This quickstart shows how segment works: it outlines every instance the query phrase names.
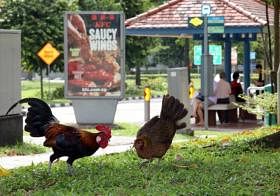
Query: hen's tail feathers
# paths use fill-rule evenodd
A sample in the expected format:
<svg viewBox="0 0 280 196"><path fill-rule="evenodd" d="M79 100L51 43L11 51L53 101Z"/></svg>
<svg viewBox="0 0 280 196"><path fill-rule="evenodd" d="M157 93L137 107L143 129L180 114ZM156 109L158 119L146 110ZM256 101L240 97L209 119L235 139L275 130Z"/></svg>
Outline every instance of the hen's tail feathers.
<svg viewBox="0 0 280 196"><path fill-rule="evenodd" d="M183 104L177 99L172 96L166 95L164 95L162 102L162 107L161 111L160 118L166 120L170 120L176 123L179 119L180 120L186 116L188 112L184 107L184 104ZM185 127L186 125L187 124L183 123L179 125L177 125L177 129L180 129Z"/></svg>
<svg viewBox="0 0 280 196"><path fill-rule="evenodd" d="M20 100L11 106L8 110L6 114L7 116L11 110L19 104L27 103L31 106L28 109L27 116L25 121L26 123L25 127L25 131L30 132L30 135L34 137L40 137L45 135L45 131L51 123L58 122L58 121L54 115L53 117L53 115L50 108L47 103L37 98L25 98Z"/></svg>

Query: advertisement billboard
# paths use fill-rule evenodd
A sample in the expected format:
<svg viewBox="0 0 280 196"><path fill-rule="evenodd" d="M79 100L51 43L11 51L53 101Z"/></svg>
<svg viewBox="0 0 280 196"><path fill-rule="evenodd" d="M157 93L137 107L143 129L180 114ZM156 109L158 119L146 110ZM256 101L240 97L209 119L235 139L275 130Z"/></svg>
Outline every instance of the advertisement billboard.
<svg viewBox="0 0 280 196"><path fill-rule="evenodd" d="M122 12L66 12L64 19L64 46L66 82L65 87L65 97L70 98L115 98L119 99L123 97L124 91L124 62L125 58L124 51L124 16Z"/></svg>

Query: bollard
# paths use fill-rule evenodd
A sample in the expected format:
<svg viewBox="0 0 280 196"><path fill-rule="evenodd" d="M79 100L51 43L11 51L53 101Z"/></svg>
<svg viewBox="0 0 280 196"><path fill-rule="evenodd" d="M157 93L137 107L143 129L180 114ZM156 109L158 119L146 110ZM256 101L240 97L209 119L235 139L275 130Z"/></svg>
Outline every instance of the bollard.
<svg viewBox="0 0 280 196"><path fill-rule="evenodd" d="M150 120L150 105L151 93L151 89L149 87L145 87L144 90L144 120L146 121Z"/></svg>

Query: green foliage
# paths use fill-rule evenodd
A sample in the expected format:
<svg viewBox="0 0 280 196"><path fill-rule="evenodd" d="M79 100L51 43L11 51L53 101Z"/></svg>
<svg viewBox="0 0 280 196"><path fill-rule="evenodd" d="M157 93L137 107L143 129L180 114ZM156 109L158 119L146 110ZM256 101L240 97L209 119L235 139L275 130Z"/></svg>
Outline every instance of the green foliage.
<svg viewBox="0 0 280 196"><path fill-rule="evenodd" d="M65 100L63 91L64 87L64 83L57 83L51 82L50 84L48 82L44 82L45 90L44 94L46 95L48 95L44 97L48 100L44 100L48 103L67 103L70 101L66 99ZM40 83L41 82L33 80L35 81L22 81L21 90L22 88L21 96L22 98L31 97L35 97L40 98ZM49 85L50 85L50 94L49 91Z"/></svg>
<svg viewBox="0 0 280 196"><path fill-rule="evenodd" d="M273 93L275 94L264 92L266 93L260 94L254 97L250 95L246 95L240 96L247 101L246 102L245 104L238 104L242 109L246 110L251 113L261 116L265 114L266 113L277 114L277 93Z"/></svg>
<svg viewBox="0 0 280 196"><path fill-rule="evenodd" d="M3 156L9 156L24 155L37 154L41 153L45 153L46 152L46 148L42 146L34 145L36 144L24 143L19 143L15 145L3 146L5 147L0 147L0 157Z"/></svg>
<svg viewBox="0 0 280 196"><path fill-rule="evenodd" d="M52 43L61 53L61 54L57 61L50 67L54 70L63 70L63 17L65 11L76 10L75 1L61 0L51 0L47 1L39 0L6 0L3 7L1 9L0 18L4 20L0 22L1 28L21 30L22 50L22 64L24 69L28 70L39 71L40 66L45 65L38 58L36 55L37 51L42 47L44 43L48 41Z"/></svg>
<svg viewBox="0 0 280 196"><path fill-rule="evenodd" d="M75 176L69 176L66 171L66 165L64 161L60 161L53 166L52 174L48 175L48 164L39 164L12 170L10 175L5 177L0 178L0 186L1 194L6 195L182 195L275 195L279 194L280 187L279 183L279 171L280 151L273 149L264 149L257 147L248 145L247 141L258 136L262 133L276 132L277 127L272 130L263 129L258 131L247 131L228 137L201 139L196 139L189 141L174 144L160 164L154 163L140 169L139 166L140 160L133 150L124 153L101 156L102 157L89 157L77 160L74 164L75 170Z"/></svg>
<svg viewBox="0 0 280 196"><path fill-rule="evenodd" d="M142 79L140 79L144 81L142 83L140 86L136 86L134 83L133 79L127 79L126 82L127 86L126 84L125 96L127 97L138 96L143 96L145 86L149 86L151 89L151 91L152 95L156 96L159 95L163 95L167 93L167 81L166 76L164 77L155 77L154 79L153 75L149 76L142 76Z"/></svg>
<svg viewBox="0 0 280 196"><path fill-rule="evenodd" d="M159 63L175 67L181 66L185 66L185 58L184 41L186 41L181 38L163 38L161 39L161 43L162 51L161 49L158 53L154 54L154 58L157 64L158 63Z"/></svg>
<svg viewBox="0 0 280 196"><path fill-rule="evenodd" d="M45 94L47 98L52 100L53 99L64 99L64 86L60 86L62 87L58 87L53 90L49 91L45 91L44 94Z"/></svg>
<svg viewBox="0 0 280 196"><path fill-rule="evenodd" d="M79 10L84 11L94 10L99 11L121 11L122 9L119 1L111 0L101 0L103 1L97 0L78 0Z"/></svg>

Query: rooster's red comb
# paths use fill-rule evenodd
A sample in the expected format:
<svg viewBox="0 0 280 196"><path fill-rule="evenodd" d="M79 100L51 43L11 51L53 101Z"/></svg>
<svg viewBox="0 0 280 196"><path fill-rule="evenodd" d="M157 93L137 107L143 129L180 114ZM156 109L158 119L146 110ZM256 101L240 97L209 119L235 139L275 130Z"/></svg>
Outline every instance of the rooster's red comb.
<svg viewBox="0 0 280 196"><path fill-rule="evenodd" d="M111 136L111 128L108 126L101 124L100 125L96 125L96 130L97 130L104 133L110 138Z"/></svg>

